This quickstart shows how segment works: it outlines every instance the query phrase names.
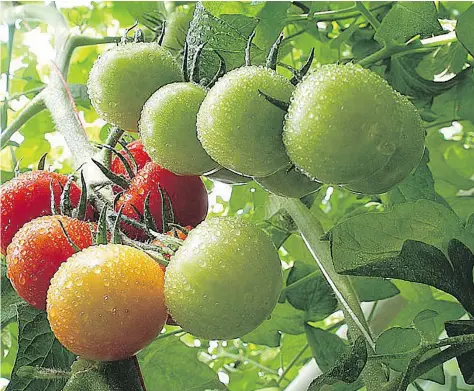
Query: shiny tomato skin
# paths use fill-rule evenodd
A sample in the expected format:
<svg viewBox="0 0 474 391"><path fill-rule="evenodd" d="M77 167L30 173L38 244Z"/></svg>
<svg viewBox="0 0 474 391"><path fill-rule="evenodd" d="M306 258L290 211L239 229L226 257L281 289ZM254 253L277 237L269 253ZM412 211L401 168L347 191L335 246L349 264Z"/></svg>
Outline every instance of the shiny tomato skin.
<svg viewBox="0 0 474 391"><path fill-rule="evenodd" d="M237 217L209 218L192 230L182 245L171 259L165 274L165 294L168 311L182 328L197 337L208 339L230 339L240 337L252 331L270 315L278 300L282 286L282 271L278 253L268 235L253 223Z"/></svg>
<svg viewBox="0 0 474 391"><path fill-rule="evenodd" d="M87 84L87 89L92 105L100 117L106 121L119 127L134 132L138 131L138 123L141 111L146 100L158 89L164 85L182 80L182 73L179 65L167 49L163 48L155 42L131 43L120 44L104 52L95 62L90 72Z"/></svg>
<svg viewBox="0 0 474 391"><path fill-rule="evenodd" d="M0 188L1 212L1 226L0 233L1 251L5 256L7 248L16 232L26 223L38 217L52 214L50 201L51 197L50 184L52 181L56 210L59 210L61 187L65 185L68 179L66 175L40 170L23 173L2 185ZM81 193L80 188L72 182L70 196L73 207L78 205ZM88 220L92 220L94 216L94 212L92 207L88 207L86 216Z"/></svg>
<svg viewBox="0 0 474 391"><path fill-rule="evenodd" d="M18 294L31 305L42 310L46 310L46 297L51 279L62 263L76 252L65 236L58 221L61 221L70 239L81 249L93 245L92 234L95 230L95 224L89 223L65 216L54 215L52 216L42 216L27 223L17 232L7 250L7 275Z"/></svg>
<svg viewBox="0 0 474 391"><path fill-rule="evenodd" d="M174 228L166 233L165 235L170 236L177 238L181 240L185 240L190 232L194 227L187 225L189 226L184 227L184 231L178 228ZM179 324L175 321L172 317L168 312L168 316L165 324L176 326ZM162 247L166 246L159 240L154 240L151 244ZM169 262L171 259L171 254L162 254ZM160 267L165 274L166 271L166 267L160 263Z"/></svg>
<svg viewBox="0 0 474 391"><path fill-rule="evenodd" d="M128 144L127 144L127 148L135 160L138 170L142 169L146 163L152 160L145 150L141 140L136 140ZM111 165L111 170L115 173L123 176L128 179L130 179L128 174L123 164L118 157L113 157ZM129 155L123 150L118 151L130 164L133 168Z"/></svg>
<svg viewBox="0 0 474 391"><path fill-rule="evenodd" d="M178 176L152 162L148 162L132 180L130 186L121 196L116 204L116 211L124 204L123 215L139 221L138 211L142 216L144 212L144 203L148 193L151 193L150 198L150 211L153 217L158 230L162 233L162 203L160 194L158 188L158 184L166 191L170 198L176 223L184 226L188 225L195 226L206 218L208 207L208 198L206 189L200 177L198 176ZM141 240L146 239L145 233L123 222L122 228L130 237Z"/></svg>
<svg viewBox="0 0 474 391"><path fill-rule="evenodd" d="M53 278L48 292L47 305L48 318L53 332L58 339L67 349L85 359L104 361L113 361L130 357L150 343L161 331L165 323L167 314L164 299L164 275L158 264L150 257L140 250L128 246L113 244L90 247L72 256L67 262L63 263Z"/></svg>

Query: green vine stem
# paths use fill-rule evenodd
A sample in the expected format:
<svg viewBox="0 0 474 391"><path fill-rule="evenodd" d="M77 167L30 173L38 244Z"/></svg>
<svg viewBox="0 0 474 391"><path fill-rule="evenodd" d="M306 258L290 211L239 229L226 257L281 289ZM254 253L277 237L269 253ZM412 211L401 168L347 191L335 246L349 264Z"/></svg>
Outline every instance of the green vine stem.
<svg viewBox="0 0 474 391"><path fill-rule="evenodd" d="M315 12L311 14L307 14L293 15L286 20L291 21L289 22L307 21L324 22L328 22L340 20L347 19L359 16L361 13L355 4L359 3L354 1L355 5L344 9L327 11ZM384 7L389 6L393 4L393 2L384 2L382 3L378 3L369 9L369 11L374 11Z"/></svg>
<svg viewBox="0 0 474 391"><path fill-rule="evenodd" d="M361 335L365 338L369 346L369 352L373 353L375 346L370 330L360 306L360 302L349 277L338 274L334 269L328 241L320 241L321 236L325 233L319 221L301 201L296 199L289 199L281 198L281 203L288 212L296 224L307 247L313 256L320 269L335 293L337 298L340 303L349 329L354 339ZM379 390L386 381L381 365L375 362L368 362L363 372L364 380L368 391L375 390Z"/></svg>
<svg viewBox="0 0 474 391"><path fill-rule="evenodd" d="M7 126L8 98L8 94L10 83L10 68L12 55L14 35L15 33L15 26L10 24L8 26L7 56L6 63L5 69L6 67L6 72L5 85L6 95L4 99L0 119L1 126L2 132Z"/></svg>
<svg viewBox="0 0 474 391"><path fill-rule="evenodd" d="M46 106L43 100L43 93L40 93L27 103L27 104L20 112L16 118L12 121L10 125L3 130L0 137L0 141L1 149L5 148L13 135L30 119L37 114L44 110Z"/></svg>
<svg viewBox="0 0 474 391"><path fill-rule="evenodd" d="M363 2L357 1L355 6L358 11L363 15L376 31L377 31L380 26L380 23L375 17L369 9L367 9Z"/></svg>
<svg viewBox="0 0 474 391"><path fill-rule="evenodd" d="M366 67L384 59L388 58L396 54L400 54L417 53L428 52L433 50L440 46L443 46L458 41L454 32L449 32L449 33L429 38L416 41L411 43L401 44L395 44L388 46L386 46L358 62L359 65Z"/></svg>

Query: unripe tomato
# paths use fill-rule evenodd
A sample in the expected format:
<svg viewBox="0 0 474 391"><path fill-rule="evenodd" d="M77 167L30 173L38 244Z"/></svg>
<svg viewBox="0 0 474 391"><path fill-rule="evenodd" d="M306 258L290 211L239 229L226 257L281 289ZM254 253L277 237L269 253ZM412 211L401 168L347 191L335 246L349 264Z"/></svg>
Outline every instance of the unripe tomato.
<svg viewBox="0 0 474 391"><path fill-rule="evenodd" d="M197 121L198 137L207 153L222 166L238 173L249 176L267 176L289 164L282 140L282 131L285 112L268 101L259 91L276 99L288 102L294 89L293 85L285 78L269 68L253 66L248 66L231 71L224 76L210 89L199 110Z"/></svg>
<svg viewBox="0 0 474 391"><path fill-rule="evenodd" d="M293 167L289 169L287 168L282 169L271 175L266 177L255 177L254 180L266 190L272 193L280 196L296 198L300 198L316 191L323 185L320 183L312 180L308 177Z"/></svg>
<svg viewBox="0 0 474 391"><path fill-rule="evenodd" d="M62 188L60 187L66 184L68 177L64 175L41 170L23 173L2 185L0 189L1 213L0 246L2 254L6 254L7 247L11 242L16 232L27 222L41 216L52 214L51 207L51 183L53 190L56 210L59 210L60 199ZM77 207L80 199L81 191L79 187L73 182L70 189L70 197L72 206ZM94 216L94 212L92 207L88 206L86 216L88 220L92 220Z"/></svg>
<svg viewBox="0 0 474 391"><path fill-rule="evenodd" d="M184 231L178 228L174 228L166 233L165 235L170 236L177 238L181 240L185 240L187 238L188 234L194 227L187 225L189 226L184 227ZM169 313L165 324L176 326L178 325ZM165 247L165 244L159 240L155 240L151 243L156 246ZM171 258L171 254L165 254L163 255L169 262ZM160 263L160 267L165 274L166 271L166 267Z"/></svg>
<svg viewBox="0 0 474 391"><path fill-rule="evenodd" d="M165 275L165 289L166 301L170 314L183 329L200 338L213 339L229 339L243 336L254 329L269 316L277 302L282 285L282 272L278 253L269 237L255 225L238 218L226 217L208 219L191 231L183 244L172 258Z"/></svg>
<svg viewBox="0 0 474 391"><path fill-rule="evenodd" d="M154 43L129 43L119 45L107 51L97 59L91 70L87 84L89 97L93 106L97 112L104 120L121 128L133 131L138 131L138 122L142 108L147 99L158 89L166 84L182 80L181 71L178 64L167 50Z"/></svg>
<svg viewBox="0 0 474 391"><path fill-rule="evenodd" d="M219 165L208 156L197 138L196 119L199 108L206 95L205 89L193 83L182 83L169 84L156 91L144 105L141 115L139 127L143 143L152 160L161 166L179 175L200 175L215 170Z"/></svg>
<svg viewBox="0 0 474 391"><path fill-rule="evenodd" d="M421 159L424 148L424 132L420 117L411 103L388 85L386 81L373 72L356 65L326 65L309 75L298 85L289 108L284 131L284 141L290 160L307 175L324 183L335 184L345 184L354 191L373 193L385 192L405 178Z"/></svg>
<svg viewBox="0 0 474 391"><path fill-rule="evenodd" d="M123 245L110 244L90 247L70 257L67 262L63 263L51 281L47 299L47 312L52 331L60 342L72 352L86 359L105 361L119 360L132 356L152 341L160 332L166 320L167 312L164 302L164 275L158 264L150 257L140 250Z"/></svg>
<svg viewBox="0 0 474 391"><path fill-rule="evenodd" d="M23 299L38 309L46 310L46 298L51 279L62 263L76 252L64 234L59 223L61 221L69 237L76 246L83 249L92 245L92 233L95 229L95 224L89 223L65 216L44 216L33 220L27 223L17 232L7 250L7 274L14 288Z"/></svg>

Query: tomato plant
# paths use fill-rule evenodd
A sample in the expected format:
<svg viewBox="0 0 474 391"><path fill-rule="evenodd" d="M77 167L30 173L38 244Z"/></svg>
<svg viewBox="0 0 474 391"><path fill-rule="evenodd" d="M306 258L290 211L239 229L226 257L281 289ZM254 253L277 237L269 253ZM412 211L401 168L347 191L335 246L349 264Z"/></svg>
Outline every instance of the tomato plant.
<svg viewBox="0 0 474 391"><path fill-rule="evenodd" d="M1 295L2 352L0 389L31 391L262 390L413 391L470 390L474 382L474 196L474 38L474 4L470 2L270 2L91 2L2 2L0 123L1 225L2 268Z"/></svg>

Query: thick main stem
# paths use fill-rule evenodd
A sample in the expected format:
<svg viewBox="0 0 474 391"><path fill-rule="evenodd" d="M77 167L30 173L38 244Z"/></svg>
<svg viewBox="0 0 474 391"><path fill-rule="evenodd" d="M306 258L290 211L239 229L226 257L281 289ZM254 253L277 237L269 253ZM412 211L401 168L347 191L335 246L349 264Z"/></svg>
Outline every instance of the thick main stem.
<svg viewBox="0 0 474 391"><path fill-rule="evenodd" d="M300 200L294 199L282 199L282 203L296 224L308 249L311 253L322 272L335 293L337 298L341 305L348 327L353 339L361 335L366 339L368 346L369 352L373 352L375 346L367 323L363 314L358 297L349 277L340 275L334 269L329 243L320 239L324 232L321 224L305 205ZM368 391L375 390L379 390L386 380L380 364L373 362L368 362L363 372L364 381Z"/></svg>

